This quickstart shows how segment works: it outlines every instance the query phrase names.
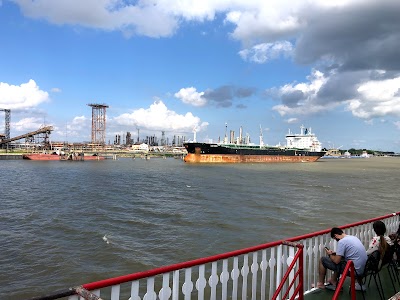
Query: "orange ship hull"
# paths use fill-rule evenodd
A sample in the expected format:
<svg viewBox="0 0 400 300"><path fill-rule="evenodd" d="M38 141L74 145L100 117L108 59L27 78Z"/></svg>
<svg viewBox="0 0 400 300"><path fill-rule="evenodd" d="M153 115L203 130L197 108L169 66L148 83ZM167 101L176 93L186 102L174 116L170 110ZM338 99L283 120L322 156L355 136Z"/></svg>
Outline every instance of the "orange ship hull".
<svg viewBox="0 0 400 300"><path fill-rule="evenodd" d="M245 155L223 154L194 154L190 153L185 156L184 161L191 163L268 163L295 162L314 162L320 158L320 156L292 156L276 155L278 156L270 155Z"/></svg>

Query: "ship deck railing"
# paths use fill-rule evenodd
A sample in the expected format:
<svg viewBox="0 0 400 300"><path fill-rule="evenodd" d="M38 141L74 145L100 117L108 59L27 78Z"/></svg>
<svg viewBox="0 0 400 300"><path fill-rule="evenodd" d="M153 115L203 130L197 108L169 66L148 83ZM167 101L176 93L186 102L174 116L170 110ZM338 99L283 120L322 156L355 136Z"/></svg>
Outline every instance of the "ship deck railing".
<svg viewBox="0 0 400 300"><path fill-rule="evenodd" d="M85 284L50 294L43 297L31 298L36 300L65 298L69 300L92 299L129 300L204 299L274 299L277 289L282 289L278 294L278 299L284 295L286 299L304 299L303 297L314 299L332 299L333 293L321 294L321 290L316 289L318 278L318 267L320 258L325 255L324 245L336 251L337 242L330 238L330 228L312 233L272 242L234 251L175 264L141 272L134 273ZM371 239L374 235L372 224L377 220L381 220L386 224L388 234L397 231L400 223L399 212L341 226L346 234L357 236L367 248ZM352 299L348 293L347 299ZM396 294L391 291L391 295Z"/></svg>

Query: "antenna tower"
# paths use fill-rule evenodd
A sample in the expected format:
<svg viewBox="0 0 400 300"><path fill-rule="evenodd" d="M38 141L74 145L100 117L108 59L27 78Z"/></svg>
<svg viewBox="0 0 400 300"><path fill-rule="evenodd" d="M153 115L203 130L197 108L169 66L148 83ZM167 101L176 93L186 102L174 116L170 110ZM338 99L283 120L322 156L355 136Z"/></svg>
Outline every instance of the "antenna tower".
<svg viewBox="0 0 400 300"><path fill-rule="evenodd" d="M89 104L87 105L92 107L92 123L91 140L92 144L96 144L105 145L106 122L106 108L110 107L109 106L104 104Z"/></svg>

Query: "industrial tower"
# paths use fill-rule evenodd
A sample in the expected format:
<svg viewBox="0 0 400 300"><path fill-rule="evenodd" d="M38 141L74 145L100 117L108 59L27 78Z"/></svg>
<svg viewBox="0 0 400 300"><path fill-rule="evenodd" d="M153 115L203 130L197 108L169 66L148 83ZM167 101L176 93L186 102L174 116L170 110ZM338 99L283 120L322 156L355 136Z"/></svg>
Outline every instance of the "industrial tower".
<svg viewBox="0 0 400 300"><path fill-rule="evenodd" d="M5 140L9 140L10 138L10 119L11 113L10 109L0 109L0 111L4 111L5 113Z"/></svg>
<svg viewBox="0 0 400 300"><path fill-rule="evenodd" d="M91 139L91 143L94 144L105 145L106 123L106 108L110 107L104 104L89 104L87 105L92 107L92 124Z"/></svg>

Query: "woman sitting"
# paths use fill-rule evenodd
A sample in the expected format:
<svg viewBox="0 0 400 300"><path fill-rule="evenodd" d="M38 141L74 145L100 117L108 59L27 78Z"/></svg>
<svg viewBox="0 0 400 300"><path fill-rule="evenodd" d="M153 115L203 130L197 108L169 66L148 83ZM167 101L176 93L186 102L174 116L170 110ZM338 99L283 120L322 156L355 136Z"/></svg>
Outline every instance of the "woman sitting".
<svg viewBox="0 0 400 300"><path fill-rule="evenodd" d="M375 251L379 250L381 259L381 263L385 264L389 262L390 259L392 259L393 252L391 250L390 252L390 247L394 245L392 241L389 237L385 235L386 231L386 227L384 223L381 221L375 221L373 224L373 228L376 234L371 240L367 251L367 255L369 255Z"/></svg>

